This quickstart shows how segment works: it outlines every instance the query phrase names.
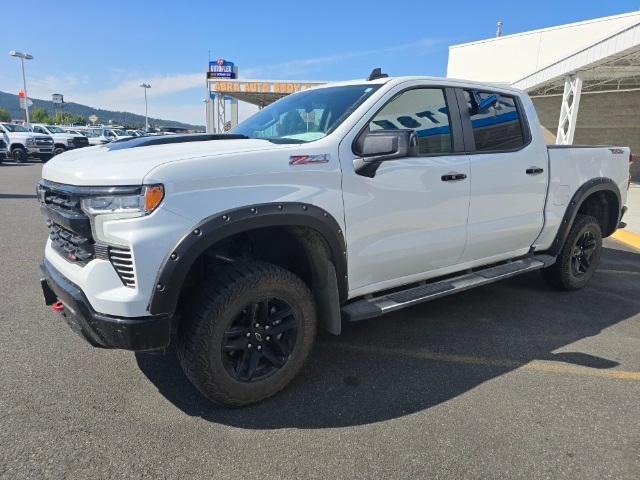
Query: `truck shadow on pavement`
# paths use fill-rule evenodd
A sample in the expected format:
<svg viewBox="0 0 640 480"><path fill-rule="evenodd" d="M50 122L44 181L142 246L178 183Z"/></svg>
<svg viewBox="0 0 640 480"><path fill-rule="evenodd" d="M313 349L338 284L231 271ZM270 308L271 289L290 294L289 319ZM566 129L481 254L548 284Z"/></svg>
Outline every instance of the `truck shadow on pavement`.
<svg viewBox="0 0 640 480"><path fill-rule="evenodd" d="M284 391L260 404L240 409L227 409L210 404L185 378L173 353L165 355L135 354L139 367L165 397L186 414L214 422L247 429L301 428L329 428L368 424L403 416L432 407L452 399L483 383L537 360L602 369L617 367L618 362L580 352L580 345L573 345L568 351L564 347L591 336L640 312L640 255L619 249L606 248L598 271L587 288L581 291L566 293L548 289L537 272L414 307L373 320L347 325L340 337L322 334L307 365L298 377ZM530 375L548 375L552 373L532 371Z"/></svg>

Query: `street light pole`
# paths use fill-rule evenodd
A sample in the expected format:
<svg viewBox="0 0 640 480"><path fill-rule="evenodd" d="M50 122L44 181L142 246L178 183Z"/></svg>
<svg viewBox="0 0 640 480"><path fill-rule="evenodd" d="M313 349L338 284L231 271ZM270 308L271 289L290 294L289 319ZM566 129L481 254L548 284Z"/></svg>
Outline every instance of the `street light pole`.
<svg viewBox="0 0 640 480"><path fill-rule="evenodd" d="M145 83L140 84L140 86L144 89L145 103L145 132L148 132L149 128L148 123L148 114L147 93L147 89L152 87L150 86L152 85Z"/></svg>
<svg viewBox="0 0 640 480"><path fill-rule="evenodd" d="M29 99L27 91L26 79L24 63L24 60L29 60L33 59L33 56L27 53L23 53L13 50L8 53L13 57L20 58L21 62L23 81L23 89L25 93L25 107L26 123L27 127L30 126L29 109L28 101Z"/></svg>

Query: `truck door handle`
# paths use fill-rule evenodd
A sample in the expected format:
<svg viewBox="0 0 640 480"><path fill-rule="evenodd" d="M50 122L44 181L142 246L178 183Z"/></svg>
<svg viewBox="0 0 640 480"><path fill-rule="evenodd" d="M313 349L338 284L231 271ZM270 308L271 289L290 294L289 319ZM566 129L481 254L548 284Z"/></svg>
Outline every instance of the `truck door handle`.
<svg viewBox="0 0 640 480"><path fill-rule="evenodd" d="M441 178L442 181L458 181L463 180L467 178L467 175L463 173L451 173L453 174L442 175Z"/></svg>
<svg viewBox="0 0 640 480"><path fill-rule="evenodd" d="M539 167L531 167L527 169L526 170L526 174L531 175L536 175L540 174L544 172L544 169Z"/></svg>

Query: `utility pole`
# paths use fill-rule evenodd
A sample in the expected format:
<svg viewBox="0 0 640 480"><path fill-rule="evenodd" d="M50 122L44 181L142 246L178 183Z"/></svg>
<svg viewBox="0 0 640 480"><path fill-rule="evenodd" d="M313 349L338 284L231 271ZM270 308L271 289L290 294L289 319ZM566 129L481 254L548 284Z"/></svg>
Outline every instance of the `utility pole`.
<svg viewBox="0 0 640 480"><path fill-rule="evenodd" d="M147 93L147 89L151 88L151 84L143 83L139 85L144 89L145 105L145 132L149 132L148 118L148 114Z"/></svg>
<svg viewBox="0 0 640 480"><path fill-rule="evenodd" d="M27 91L26 79L24 63L24 60L32 60L33 56L27 53L18 52L18 51L13 50L8 53L13 57L20 58L21 62L23 81L23 89L25 93L25 106L26 124L28 128L30 126L29 109L28 103L29 99Z"/></svg>

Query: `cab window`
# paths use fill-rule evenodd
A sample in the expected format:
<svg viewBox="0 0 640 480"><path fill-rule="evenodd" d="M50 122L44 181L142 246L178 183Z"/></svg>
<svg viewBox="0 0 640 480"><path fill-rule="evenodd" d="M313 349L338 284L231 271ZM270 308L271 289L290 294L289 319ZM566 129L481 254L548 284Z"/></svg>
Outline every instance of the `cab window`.
<svg viewBox="0 0 640 480"><path fill-rule="evenodd" d="M525 138L521 118L515 97L493 92L482 92L475 90L465 90L465 95L467 102L475 144L475 151L493 151L518 149L525 144Z"/></svg>
<svg viewBox="0 0 640 480"><path fill-rule="evenodd" d="M410 129L415 131L418 141L418 152L424 155L450 153L452 149L452 141L449 115L443 90L438 88L418 88L405 91L391 101L379 111L369 124L369 130L374 131L384 129Z"/></svg>

